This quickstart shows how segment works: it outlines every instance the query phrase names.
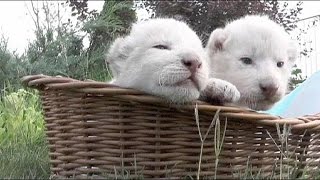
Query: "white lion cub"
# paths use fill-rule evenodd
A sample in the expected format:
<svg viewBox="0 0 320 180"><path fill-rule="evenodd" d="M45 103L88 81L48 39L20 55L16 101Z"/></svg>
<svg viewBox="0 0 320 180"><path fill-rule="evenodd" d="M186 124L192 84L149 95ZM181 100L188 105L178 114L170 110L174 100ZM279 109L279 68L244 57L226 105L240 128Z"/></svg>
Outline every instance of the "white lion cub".
<svg viewBox="0 0 320 180"><path fill-rule="evenodd" d="M121 87L132 88L137 89L155 95L163 97L172 102L182 103L196 100L199 96L200 92L206 85L208 77L208 67L205 53L200 40L194 31L190 29L188 25L182 22L177 21L173 19L163 19L159 18L140 22L134 24L129 35L125 37L116 39L109 50L107 55L106 62L109 66L112 72L114 78L112 83Z"/></svg>
<svg viewBox="0 0 320 180"><path fill-rule="evenodd" d="M297 51L289 36L282 27L265 16L253 15L249 15L228 23L223 29L219 28L213 31L206 46L206 50L209 57L210 77L220 78L234 84L240 92L241 98L234 104L257 110L265 110L271 108L273 104L280 100L285 94L291 70L297 55Z"/></svg>
<svg viewBox="0 0 320 180"><path fill-rule="evenodd" d="M201 91L206 87L208 79L208 73L207 57L201 42L199 38L193 30L185 23L172 19L160 19L152 19L134 24L129 35L116 39L110 48L106 58L106 62L112 71L113 77L112 83L121 87L137 89L147 93L163 97L168 100L175 103L180 103L189 102L198 99Z"/></svg>

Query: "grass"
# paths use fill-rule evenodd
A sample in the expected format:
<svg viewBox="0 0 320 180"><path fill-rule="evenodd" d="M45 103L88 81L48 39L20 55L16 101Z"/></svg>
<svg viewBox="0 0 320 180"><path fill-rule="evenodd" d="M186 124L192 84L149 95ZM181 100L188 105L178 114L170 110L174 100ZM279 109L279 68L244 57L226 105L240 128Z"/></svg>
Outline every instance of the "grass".
<svg viewBox="0 0 320 180"><path fill-rule="evenodd" d="M48 179L50 174L49 167L49 161L47 144L45 143L44 134L44 123L43 116L40 109L39 98L35 91L20 89L15 92L6 92L2 95L0 103L0 179L16 179L20 178L27 179Z"/></svg>
<svg viewBox="0 0 320 180"><path fill-rule="evenodd" d="M0 179L48 179L50 174L49 165L49 161L47 145L44 143L40 144L30 144L20 145L16 144L6 145L3 147L1 147L0 156Z"/></svg>

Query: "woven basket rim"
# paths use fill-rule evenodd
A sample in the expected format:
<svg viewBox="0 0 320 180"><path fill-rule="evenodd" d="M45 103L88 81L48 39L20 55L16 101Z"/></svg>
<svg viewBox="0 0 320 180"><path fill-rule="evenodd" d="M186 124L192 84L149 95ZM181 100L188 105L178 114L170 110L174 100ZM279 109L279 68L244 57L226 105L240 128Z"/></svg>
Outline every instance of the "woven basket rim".
<svg viewBox="0 0 320 180"><path fill-rule="evenodd" d="M196 105L199 112L202 112L214 114L217 110L220 110L220 115L229 118L238 118L253 123L264 125L273 125L277 124L281 125L285 124L290 125L292 129L301 130L310 130L320 132L320 113L312 115L306 115L301 117L291 118L282 118L278 116L257 112L253 110L236 107L226 106L220 106L212 105L202 101L197 100L190 104L178 105L170 104L165 100L155 96L149 95L143 92L136 90L126 88L122 88L105 82L100 82L92 80L87 80L83 81L61 76L51 76L40 74L36 75L32 75L24 76L21 80L24 85L31 88L39 90L57 90L72 91L90 94L100 94L113 96L124 99L141 103L147 103L155 105L175 107L182 110L194 110Z"/></svg>

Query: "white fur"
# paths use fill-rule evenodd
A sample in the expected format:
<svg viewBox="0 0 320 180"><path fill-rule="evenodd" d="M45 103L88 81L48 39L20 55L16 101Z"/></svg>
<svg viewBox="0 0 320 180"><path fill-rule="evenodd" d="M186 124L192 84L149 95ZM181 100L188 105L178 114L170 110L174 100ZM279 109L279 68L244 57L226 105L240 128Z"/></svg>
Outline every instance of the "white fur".
<svg viewBox="0 0 320 180"><path fill-rule="evenodd" d="M207 57L200 40L194 31L190 29L188 25L182 22L171 19L162 19L152 19L134 24L129 35L125 37L119 38L112 44L107 55L106 62L111 69L114 78L112 83L121 87L132 88L163 97L173 102L178 103L189 102L198 98L201 90L205 88L208 78L208 72ZM183 59L193 59L202 64L200 68L196 71L192 80L190 79L191 71L182 63ZM156 45L165 45L170 49L163 49L155 48Z"/></svg>
<svg viewBox="0 0 320 180"><path fill-rule="evenodd" d="M242 98L234 105L249 107L253 109L260 110L269 109L274 103L278 101L284 96L287 89L288 80L295 60L297 51L289 36L281 26L272 21L267 16L249 15L231 22L223 28L219 28L213 31L206 46L206 50L209 57L210 77L220 78L234 84L240 92ZM274 96L267 98L263 95L259 84L272 84L279 87ZM253 60L253 64L246 64L239 60L243 57L249 57ZM284 61L284 66L280 68L276 66L278 61Z"/></svg>
<svg viewBox="0 0 320 180"><path fill-rule="evenodd" d="M229 103L233 103L239 100L240 98L240 93L234 85L224 80L213 78L209 78L206 88L201 92L201 95L200 100L202 100L218 105L223 105Z"/></svg>

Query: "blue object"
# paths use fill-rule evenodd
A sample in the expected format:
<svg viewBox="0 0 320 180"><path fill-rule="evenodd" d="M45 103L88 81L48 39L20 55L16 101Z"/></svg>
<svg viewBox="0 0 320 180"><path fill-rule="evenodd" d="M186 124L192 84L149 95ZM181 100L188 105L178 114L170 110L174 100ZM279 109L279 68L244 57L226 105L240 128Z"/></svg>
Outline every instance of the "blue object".
<svg viewBox="0 0 320 180"><path fill-rule="evenodd" d="M269 110L267 111L263 111L263 113L266 113L279 116L286 118L301 117L299 116L309 115L313 115L319 113L320 113L320 71L318 71L311 76L298 86L298 87L288 94L277 103Z"/></svg>

